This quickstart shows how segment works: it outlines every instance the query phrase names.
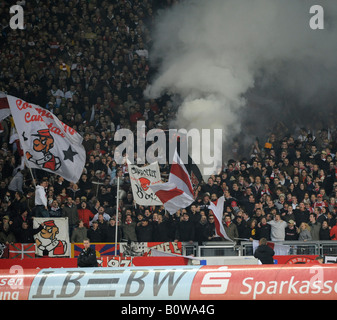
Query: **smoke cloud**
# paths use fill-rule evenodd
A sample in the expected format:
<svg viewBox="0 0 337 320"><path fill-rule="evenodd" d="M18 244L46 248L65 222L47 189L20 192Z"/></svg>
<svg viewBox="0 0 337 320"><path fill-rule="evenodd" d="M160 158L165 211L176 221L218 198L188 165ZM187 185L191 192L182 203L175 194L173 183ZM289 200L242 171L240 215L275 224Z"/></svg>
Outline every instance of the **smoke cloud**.
<svg viewBox="0 0 337 320"><path fill-rule="evenodd" d="M172 128L222 129L223 134L218 143L223 143L224 159L230 158L233 139L238 139L242 144L251 143L256 136L261 137L270 132L277 123L281 121L292 130L298 127L308 125L323 125L327 119L336 118L332 112L336 104L337 40L337 6L331 1L320 1L324 11L324 30L312 30L308 24L312 16L309 12L311 6L317 4L316 1L286 0L187 0L159 13L153 35L153 46L150 52L151 63L159 70L145 92L148 97L157 98L166 93L173 95L179 103L177 117L171 124Z"/></svg>

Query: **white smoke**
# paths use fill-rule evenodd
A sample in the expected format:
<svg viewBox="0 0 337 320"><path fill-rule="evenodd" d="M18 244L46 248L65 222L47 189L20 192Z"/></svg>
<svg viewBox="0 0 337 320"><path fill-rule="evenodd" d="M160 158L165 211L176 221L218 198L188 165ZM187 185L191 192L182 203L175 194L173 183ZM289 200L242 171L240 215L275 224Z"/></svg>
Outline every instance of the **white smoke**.
<svg viewBox="0 0 337 320"><path fill-rule="evenodd" d="M222 142L226 144L233 135L245 129L241 127L242 114L248 114L246 94L256 86L256 78L260 79L259 86L268 88L273 86L272 81L277 86L274 91L296 96L301 103L309 105L320 101L323 90L328 95L335 84L337 65L336 53L337 45L337 7L333 1L323 1L322 5L325 13L325 30L312 30L308 25L312 16L309 12L311 6L318 3L313 1L291 0L191 0L182 2L159 14L153 36L154 44L150 53L151 61L158 66L158 73L144 93L149 97L156 98L165 93L178 95L182 100L174 127L188 129L217 128L223 130ZM263 125L267 121L263 117L254 123Z"/></svg>

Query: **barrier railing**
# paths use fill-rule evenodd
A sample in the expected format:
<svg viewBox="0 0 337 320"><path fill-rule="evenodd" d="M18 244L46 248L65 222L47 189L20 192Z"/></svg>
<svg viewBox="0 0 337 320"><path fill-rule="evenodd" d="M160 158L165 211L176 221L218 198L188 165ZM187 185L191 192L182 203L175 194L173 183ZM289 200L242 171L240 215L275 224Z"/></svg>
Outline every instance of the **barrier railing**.
<svg viewBox="0 0 337 320"><path fill-rule="evenodd" d="M249 241L241 241L240 243L225 241L210 242L181 242L177 243L173 242L159 243L131 243L130 245L126 243L118 243L117 251L117 255L128 256L135 256L152 255L149 253L152 249L185 256L191 255L197 257L253 256L253 243ZM337 241L284 241L280 242L275 242L275 244L285 245L290 246L286 253L275 253L278 255L337 255ZM0 254L0 258L17 258L19 259L35 257L35 244L17 244L7 247L7 254ZM113 243L92 243L99 256L104 255L114 255L115 250ZM71 257L77 257L83 248L83 243L76 243L71 245ZM3 248L1 253L4 253Z"/></svg>
<svg viewBox="0 0 337 320"><path fill-rule="evenodd" d="M197 250L198 254L198 257L207 257L216 256L214 257L221 256L238 256L238 252L237 247L235 243L225 242L205 242L207 243L203 243L203 245L198 246Z"/></svg>
<svg viewBox="0 0 337 320"><path fill-rule="evenodd" d="M202 244L192 243L194 244L186 243L182 243L183 250L186 255L193 254L198 257L221 256L249 256L253 254L253 243L249 241L243 241L239 244L233 243L227 242L203 242ZM281 241L276 244L288 245L290 248L288 255L318 255L337 254L337 241ZM186 247L188 249L184 251Z"/></svg>

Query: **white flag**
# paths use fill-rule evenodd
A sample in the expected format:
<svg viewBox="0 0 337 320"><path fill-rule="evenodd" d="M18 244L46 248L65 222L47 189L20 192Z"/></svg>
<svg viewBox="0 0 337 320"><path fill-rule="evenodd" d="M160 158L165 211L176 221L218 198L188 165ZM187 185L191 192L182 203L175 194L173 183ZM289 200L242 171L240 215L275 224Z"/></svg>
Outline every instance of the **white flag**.
<svg viewBox="0 0 337 320"><path fill-rule="evenodd" d="M40 169L57 174L72 182L77 182L81 175L85 164L86 156L85 150L82 144L83 138L72 128L62 122L54 115L49 111L36 105L28 103L18 98L8 95L7 99L24 154L27 167Z"/></svg>
<svg viewBox="0 0 337 320"><path fill-rule="evenodd" d="M216 232L217 236L227 239L225 240L234 241L228 237L225 230L222 222L224 206L224 196L222 196L212 203L211 201L208 207L208 209L212 210L214 216L214 220Z"/></svg>
<svg viewBox="0 0 337 320"><path fill-rule="evenodd" d="M162 205L162 203L150 187L156 184L161 183L161 177L158 162L153 163L146 166L141 167L131 164L128 160L128 170L132 187L133 197L137 204L142 205L151 206Z"/></svg>
<svg viewBox="0 0 337 320"><path fill-rule="evenodd" d="M38 228L43 221L44 225L42 230L34 236L35 241L36 245L36 255L43 256L43 252L48 252L48 257L69 257L70 255L69 229L68 222L68 218L34 218L33 225L34 229Z"/></svg>
<svg viewBox="0 0 337 320"><path fill-rule="evenodd" d="M276 256L277 255L289 255L290 247L289 245L279 244L275 242L269 241L268 240L267 245L274 250ZM259 245L259 241L257 240L253 240L253 252L255 252L255 251Z"/></svg>

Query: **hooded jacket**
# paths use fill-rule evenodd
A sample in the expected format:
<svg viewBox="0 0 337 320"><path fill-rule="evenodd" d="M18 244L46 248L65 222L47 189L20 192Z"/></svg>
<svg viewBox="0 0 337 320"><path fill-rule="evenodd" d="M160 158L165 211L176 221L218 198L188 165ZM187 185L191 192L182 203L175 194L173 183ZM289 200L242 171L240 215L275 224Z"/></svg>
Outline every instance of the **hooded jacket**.
<svg viewBox="0 0 337 320"><path fill-rule="evenodd" d="M257 249L256 249L254 253L254 257L260 260L262 264L274 264L273 257L275 254L274 250L270 247L267 245L259 245Z"/></svg>

